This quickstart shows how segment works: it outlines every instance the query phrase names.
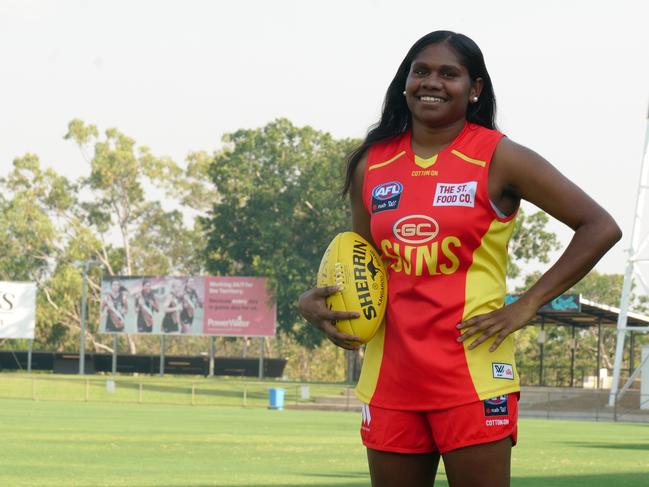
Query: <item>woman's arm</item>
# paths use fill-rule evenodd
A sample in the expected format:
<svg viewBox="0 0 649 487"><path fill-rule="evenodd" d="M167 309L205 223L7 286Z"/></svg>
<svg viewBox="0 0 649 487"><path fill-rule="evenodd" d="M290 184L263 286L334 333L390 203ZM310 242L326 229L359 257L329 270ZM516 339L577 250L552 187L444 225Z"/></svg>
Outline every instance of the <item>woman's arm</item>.
<svg viewBox="0 0 649 487"><path fill-rule="evenodd" d="M474 317L459 324L458 328L464 331L458 341L464 341L475 335L480 335L468 348L474 348L492 336L496 338L489 351L495 350L507 335L524 326L536 313L541 306L562 293L580 280L621 237L621 231L611 216L597 203L538 154L507 139L502 139L494 154L490 176L490 195L494 183L496 194L527 200L576 231L571 241L555 264L517 301L493 312Z"/></svg>

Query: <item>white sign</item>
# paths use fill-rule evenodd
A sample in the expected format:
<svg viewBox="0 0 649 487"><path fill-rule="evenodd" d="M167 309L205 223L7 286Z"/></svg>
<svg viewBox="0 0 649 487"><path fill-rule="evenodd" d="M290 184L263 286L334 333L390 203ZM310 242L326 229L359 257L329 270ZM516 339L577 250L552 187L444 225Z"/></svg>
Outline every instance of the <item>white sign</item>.
<svg viewBox="0 0 649 487"><path fill-rule="evenodd" d="M36 290L36 283L25 283L0 281L0 338L22 338L33 339L35 326Z"/></svg>
<svg viewBox="0 0 649 487"><path fill-rule="evenodd" d="M471 182L452 184L454 183L438 183L436 187L436 191L432 206L457 206L474 207L477 188L477 181L469 181Z"/></svg>

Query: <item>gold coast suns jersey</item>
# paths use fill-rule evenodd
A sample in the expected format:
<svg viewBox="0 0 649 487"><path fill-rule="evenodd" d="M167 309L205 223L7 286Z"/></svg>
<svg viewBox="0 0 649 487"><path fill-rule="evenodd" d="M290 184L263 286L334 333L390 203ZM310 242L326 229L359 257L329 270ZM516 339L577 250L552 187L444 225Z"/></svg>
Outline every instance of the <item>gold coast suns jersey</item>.
<svg viewBox="0 0 649 487"><path fill-rule="evenodd" d="M502 218L491 204L488 194L488 176L491 157L503 134L474 124L466 124L460 135L443 151L429 159L422 159L412 152L409 132L395 139L374 145L369 149L362 194L364 203L371 217L371 233L385 263L388 275L388 305L385 322L373 340L367 345L361 376L355 392L362 401L384 408L411 410L441 409L490 398L519 390L519 379L514 362L514 352L511 334L494 352L487 351L494 339L489 340L472 350L467 349L473 339L459 344L457 324L471 317L498 309L504 305L508 242L514 227L514 215Z"/></svg>

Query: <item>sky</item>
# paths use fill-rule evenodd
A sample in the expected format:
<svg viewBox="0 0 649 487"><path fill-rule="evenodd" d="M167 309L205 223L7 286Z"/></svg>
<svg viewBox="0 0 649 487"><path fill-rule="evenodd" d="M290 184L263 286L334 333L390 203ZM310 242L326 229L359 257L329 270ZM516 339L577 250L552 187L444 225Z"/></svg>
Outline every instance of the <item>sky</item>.
<svg viewBox="0 0 649 487"><path fill-rule="evenodd" d="M603 273L623 273L630 240L649 104L649 3L641 0L450 1L327 0L147 1L98 0L0 1L0 176L9 172L13 158L29 153L37 153L42 163L74 179L89 172L87 164L73 143L63 140L69 121L77 117L103 130L114 126L160 156L167 155L182 163L189 152L219 150L222 136L241 128L258 128L279 117L342 137L363 137L368 127L378 119L384 93L407 50L420 37L433 30L452 30L466 34L481 46L496 91L499 127L508 137L540 153L612 214L626 235L595 268ZM557 221L548 226L566 245L572 232Z"/></svg>

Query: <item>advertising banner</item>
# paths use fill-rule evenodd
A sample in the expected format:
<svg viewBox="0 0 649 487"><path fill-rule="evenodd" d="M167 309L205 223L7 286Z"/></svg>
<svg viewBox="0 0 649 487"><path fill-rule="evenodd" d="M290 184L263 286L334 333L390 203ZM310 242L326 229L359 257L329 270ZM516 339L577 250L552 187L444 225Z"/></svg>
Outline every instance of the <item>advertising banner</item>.
<svg viewBox="0 0 649 487"><path fill-rule="evenodd" d="M233 336L275 336L276 307L267 290L266 278L250 277L206 277L207 286L204 335Z"/></svg>
<svg viewBox="0 0 649 487"><path fill-rule="evenodd" d="M581 312L580 294L563 294L542 306L538 311L540 313L577 313ZM520 296L516 295L510 295L506 295L505 303L510 304L518 300Z"/></svg>
<svg viewBox="0 0 649 487"><path fill-rule="evenodd" d="M0 281L0 338L9 338L14 339L19 338L30 339L34 339L36 300L36 284L34 283Z"/></svg>
<svg viewBox="0 0 649 487"><path fill-rule="evenodd" d="M181 277L113 276L102 280L100 323L100 333L179 334L190 335L259 336L275 336L276 307L269 294L266 278L250 277Z"/></svg>

